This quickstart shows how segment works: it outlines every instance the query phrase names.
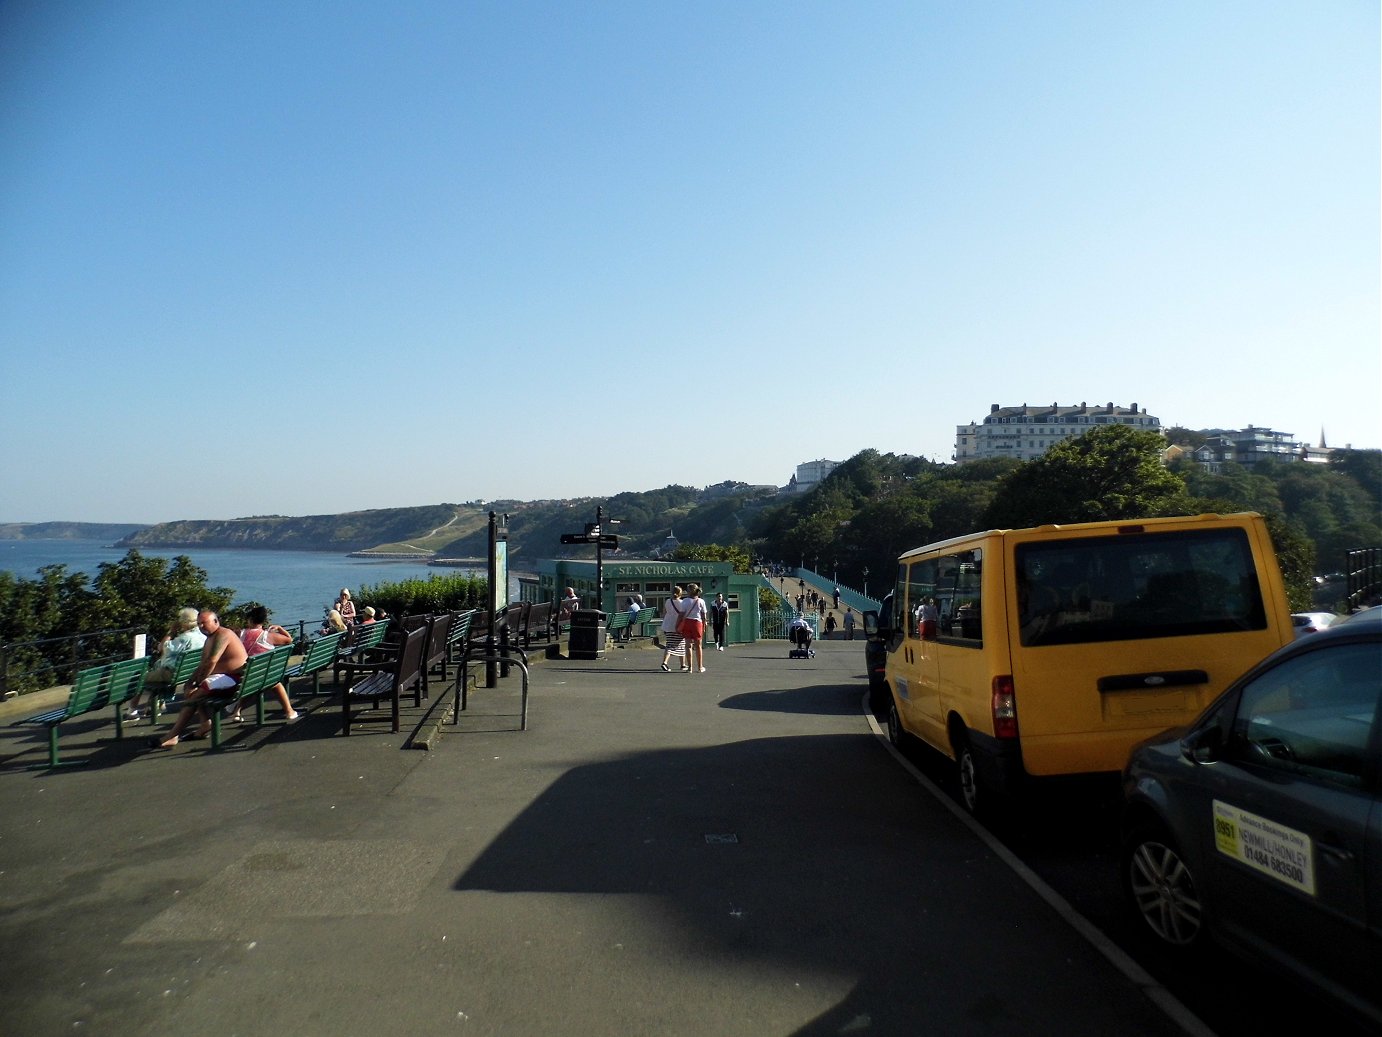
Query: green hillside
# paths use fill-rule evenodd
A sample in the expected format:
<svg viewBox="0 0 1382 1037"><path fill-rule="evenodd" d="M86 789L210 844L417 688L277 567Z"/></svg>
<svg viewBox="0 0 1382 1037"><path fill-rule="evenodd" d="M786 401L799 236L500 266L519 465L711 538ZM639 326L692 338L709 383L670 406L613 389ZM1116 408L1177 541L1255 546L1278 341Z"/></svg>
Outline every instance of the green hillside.
<svg viewBox="0 0 1382 1037"><path fill-rule="evenodd" d="M281 549L350 552L401 543L432 544L451 537L456 526L468 527L480 510L472 506L442 504L407 508L381 509L340 514L298 517L282 516L257 516L223 520L183 520L146 527L123 538L116 546L149 549L203 547Z"/></svg>

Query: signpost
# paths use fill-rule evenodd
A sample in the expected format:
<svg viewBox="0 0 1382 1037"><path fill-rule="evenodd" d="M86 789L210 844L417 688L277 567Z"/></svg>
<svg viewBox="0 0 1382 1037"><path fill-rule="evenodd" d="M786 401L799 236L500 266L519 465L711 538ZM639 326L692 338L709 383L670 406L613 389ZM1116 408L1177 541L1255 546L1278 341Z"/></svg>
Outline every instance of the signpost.
<svg viewBox="0 0 1382 1037"><path fill-rule="evenodd" d="M597 507L597 517L595 523L586 523L584 533L566 533L560 535L560 543L564 545L595 545L597 566L596 581L596 597L595 608L603 609L603 553L605 549L618 550L619 539L616 534L602 532L602 526L605 521L603 514L603 505ZM621 524L621 520L609 518L608 523L613 526Z"/></svg>

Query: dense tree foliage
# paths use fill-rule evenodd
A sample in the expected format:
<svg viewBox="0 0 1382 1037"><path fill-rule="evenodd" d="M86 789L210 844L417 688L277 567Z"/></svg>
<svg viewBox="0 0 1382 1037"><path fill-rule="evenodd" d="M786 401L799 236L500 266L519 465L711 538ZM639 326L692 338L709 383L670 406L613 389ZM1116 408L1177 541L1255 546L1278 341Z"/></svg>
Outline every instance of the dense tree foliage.
<svg viewBox="0 0 1382 1037"><path fill-rule="evenodd" d="M64 565L41 568L37 580L21 579L0 571L0 640L6 643L44 641L104 630L129 629L147 634L152 642L160 638L180 607L189 606L225 612L234 593L231 589L207 587L207 574L184 555L169 560L144 556L137 550L130 550L120 561L101 563L93 580L81 572L69 573ZM106 640L80 643L61 641L15 648L7 654L11 689L26 690L62 682L71 677L71 669L107 655L128 655L131 645L127 636L123 641Z"/></svg>
<svg viewBox="0 0 1382 1037"><path fill-rule="evenodd" d="M1053 448L1042 457L1021 465L1000 459L949 467L867 450L841 465L814 490L761 511L750 525L749 549L762 560L812 567L860 588L866 566L872 581L888 579L897 556L907 549L988 528L1020 528L1045 523L1219 512L1255 511L1266 515L1293 609L1312 608L1313 574L1341 570L1348 549L1382 545L1382 451L1336 451L1329 465L1287 463L1246 468L1227 464L1217 475L1188 460L1162 466L1160 436L1121 426L1107 426ZM1339 595L1313 588L1323 607L1335 607Z"/></svg>
<svg viewBox="0 0 1382 1037"><path fill-rule="evenodd" d="M853 586L862 586L865 568L879 581L889 579L898 555L911 547L981 529L981 518L993 496L996 478L1017 468L1014 461L988 461L965 465L940 465L921 459L866 450L837 467L818 487L785 503L765 510L750 524L750 547L760 559L792 565L803 563Z"/></svg>
<svg viewBox="0 0 1382 1037"><path fill-rule="evenodd" d="M741 547L727 547L717 544L681 543L669 558L676 560L687 560L721 562L732 562L734 573L750 573L752 566L752 559L746 550Z"/></svg>
<svg viewBox="0 0 1382 1037"><path fill-rule="evenodd" d="M985 514L985 525L992 528L1019 528L1043 524L1111 520L1185 513L1185 482L1163 466L1160 455L1165 443L1158 433L1117 424L1096 428L1082 436L1063 441L1000 480L997 492Z"/></svg>

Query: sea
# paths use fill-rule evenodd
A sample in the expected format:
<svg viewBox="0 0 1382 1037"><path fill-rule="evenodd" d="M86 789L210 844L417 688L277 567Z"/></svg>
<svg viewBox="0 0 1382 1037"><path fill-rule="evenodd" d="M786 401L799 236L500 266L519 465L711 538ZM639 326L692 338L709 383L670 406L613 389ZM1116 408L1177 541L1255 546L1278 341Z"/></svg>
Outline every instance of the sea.
<svg viewBox="0 0 1382 1037"><path fill-rule="evenodd" d="M140 549L145 557L173 558L183 554L208 574L207 586L233 589L232 604L255 600L270 608L273 621L288 627L301 621L317 624L342 587L349 588L359 608L370 603L358 593L361 585L458 574L486 576L484 562L477 562L477 568L429 566L419 561L363 559L327 552L225 548L171 548L167 549ZM108 541L75 539L0 540L0 569L25 579L35 579L41 566L65 565L70 573L83 572L94 578L101 562L119 562L129 549L113 547ZM516 582L511 573L511 600L517 599Z"/></svg>

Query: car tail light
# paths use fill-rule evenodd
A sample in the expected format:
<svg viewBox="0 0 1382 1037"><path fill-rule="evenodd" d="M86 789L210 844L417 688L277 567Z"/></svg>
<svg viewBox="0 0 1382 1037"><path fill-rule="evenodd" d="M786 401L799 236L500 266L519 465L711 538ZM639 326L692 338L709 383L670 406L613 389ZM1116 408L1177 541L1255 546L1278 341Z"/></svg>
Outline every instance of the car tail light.
<svg viewBox="0 0 1382 1037"><path fill-rule="evenodd" d="M1014 739L1018 737L1018 733L1014 683L1011 675L995 676L992 682L992 710L993 726L995 737L1002 739Z"/></svg>

